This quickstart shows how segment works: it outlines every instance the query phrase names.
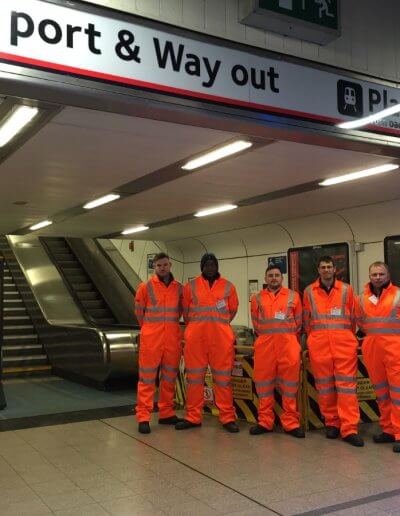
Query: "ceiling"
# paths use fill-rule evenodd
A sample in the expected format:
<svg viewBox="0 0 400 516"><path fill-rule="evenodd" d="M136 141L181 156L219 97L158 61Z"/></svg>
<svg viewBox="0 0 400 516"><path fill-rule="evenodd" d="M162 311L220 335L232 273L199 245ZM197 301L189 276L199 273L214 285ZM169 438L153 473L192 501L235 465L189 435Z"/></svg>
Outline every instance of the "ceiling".
<svg viewBox="0 0 400 516"><path fill-rule="evenodd" d="M1 184L0 197L0 233L8 234L78 206L129 183L166 167L178 167L180 162L215 146L239 138L237 134L210 129L76 108L66 107L0 165ZM63 220L36 233L42 235L79 236L98 236L116 233L135 225L158 223L216 205L235 202L289 187L394 161L388 157L290 142L265 140L253 150L175 179L78 216L65 216ZM136 235L134 239L173 240L341 209L396 198L400 187L400 173L393 172L356 182L312 191L240 208L228 213L202 219L190 218L182 222L166 224ZM25 206L14 205L19 201L26 201Z"/></svg>

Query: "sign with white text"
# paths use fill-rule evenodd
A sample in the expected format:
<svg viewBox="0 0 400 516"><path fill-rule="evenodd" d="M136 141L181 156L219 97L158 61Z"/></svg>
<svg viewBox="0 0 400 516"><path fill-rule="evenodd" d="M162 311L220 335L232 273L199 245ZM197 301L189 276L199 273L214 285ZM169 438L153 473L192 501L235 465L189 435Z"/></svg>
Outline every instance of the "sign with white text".
<svg viewBox="0 0 400 516"><path fill-rule="evenodd" d="M239 50L211 42L205 42L190 38L169 33L167 28L162 30L143 26L133 18L130 22L82 11L75 7L66 7L39 0L1 0L0 5L0 61L29 67L143 89L171 94L264 112L331 124L367 115L400 102L400 89L362 80L355 81L331 72L270 58L248 50ZM395 115L366 128L371 131L395 135L400 134L400 117Z"/></svg>

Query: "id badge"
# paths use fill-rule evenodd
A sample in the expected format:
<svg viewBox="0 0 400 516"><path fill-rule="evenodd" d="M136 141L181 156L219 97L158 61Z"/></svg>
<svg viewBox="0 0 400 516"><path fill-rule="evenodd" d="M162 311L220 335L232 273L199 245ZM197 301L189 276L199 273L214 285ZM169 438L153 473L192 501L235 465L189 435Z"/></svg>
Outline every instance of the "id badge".
<svg viewBox="0 0 400 516"><path fill-rule="evenodd" d="M379 304L378 303L378 299L375 295L371 295L368 299L369 299L369 301L375 305Z"/></svg>
<svg viewBox="0 0 400 516"><path fill-rule="evenodd" d="M342 315L342 311L340 307L335 307L331 308L331 315L335 316L339 316Z"/></svg>
<svg viewBox="0 0 400 516"><path fill-rule="evenodd" d="M224 310L226 307L226 303L224 299L220 299L222 300L218 300L216 304L216 307L218 311Z"/></svg>
<svg viewBox="0 0 400 516"><path fill-rule="evenodd" d="M285 313L281 311L277 311L279 312L275 312L274 318L280 320L284 320L285 318Z"/></svg>

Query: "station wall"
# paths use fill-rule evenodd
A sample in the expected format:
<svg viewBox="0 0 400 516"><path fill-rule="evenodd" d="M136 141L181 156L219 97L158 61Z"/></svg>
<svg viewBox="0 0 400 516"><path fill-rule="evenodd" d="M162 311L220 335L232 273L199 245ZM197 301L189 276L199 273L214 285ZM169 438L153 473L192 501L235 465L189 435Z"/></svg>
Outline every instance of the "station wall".
<svg viewBox="0 0 400 516"><path fill-rule="evenodd" d="M221 274L235 284L239 296L240 306L234 324L250 326L248 282L256 279L261 290L268 258L285 255L290 247L296 247L348 241L350 245L350 262L351 282L356 293L360 292L368 279L368 265L374 261L384 259L383 241L386 236L400 234L400 220L395 214L400 212L400 200L391 201L308 217L289 220L206 236L166 242L152 242L135 240L135 251L130 253L127 240L113 240L114 244L143 280L147 280L147 255L164 249L172 258L174 273L177 279L184 282L200 273L200 259L203 253L207 251L215 253L219 260ZM362 250L355 251L355 243L362 244ZM284 283L287 285L287 274Z"/></svg>
<svg viewBox="0 0 400 516"><path fill-rule="evenodd" d="M398 81L400 77L400 32L397 25L400 18L400 2L396 0L342 0L341 5L341 36L330 44L322 46L245 26L239 22L249 5L255 4L255 0L89 0L89 3L112 8L125 12L138 15L191 30L223 38L229 40L350 70L390 80Z"/></svg>

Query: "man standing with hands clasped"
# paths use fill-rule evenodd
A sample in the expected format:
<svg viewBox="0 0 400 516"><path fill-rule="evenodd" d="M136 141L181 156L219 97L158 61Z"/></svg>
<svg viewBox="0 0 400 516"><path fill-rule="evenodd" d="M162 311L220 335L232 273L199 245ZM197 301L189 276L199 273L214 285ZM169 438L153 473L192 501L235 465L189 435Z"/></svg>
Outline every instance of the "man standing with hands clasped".
<svg viewBox="0 0 400 516"><path fill-rule="evenodd" d="M327 439L336 439L340 434L343 440L353 446L362 447L364 443L363 439L358 435L359 411L357 396L357 350L358 344L355 336L354 299L352 287L335 278L336 270L333 260L330 256L324 256L319 259L318 266L319 278L305 289L304 294L303 318L311 366L315 380L320 410L325 420Z"/></svg>
<svg viewBox="0 0 400 516"><path fill-rule="evenodd" d="M280 417L282 425L286 433L297 438L305 438L305 433L300 427L300 416L297 406L297 393L299 385L300 363L301 348L298 340L302 325L302 309L300 297L298 293L282 286L283 276L279 267L271 264L266 270L265 277L266 288L253 297L251 301L251 312L253 327L257 335L254 354L254 380L259 400L258 413L258 424L250 428L250 435L256 435L272 432L275 417L273 409L275 400L274 395L275 385L279 386L282 393L283 412Z"/></svg>

